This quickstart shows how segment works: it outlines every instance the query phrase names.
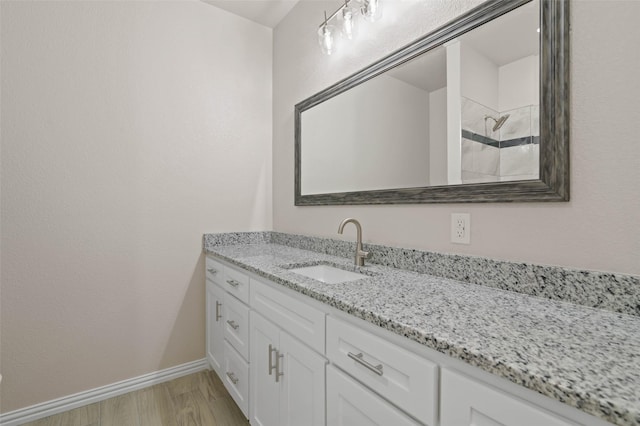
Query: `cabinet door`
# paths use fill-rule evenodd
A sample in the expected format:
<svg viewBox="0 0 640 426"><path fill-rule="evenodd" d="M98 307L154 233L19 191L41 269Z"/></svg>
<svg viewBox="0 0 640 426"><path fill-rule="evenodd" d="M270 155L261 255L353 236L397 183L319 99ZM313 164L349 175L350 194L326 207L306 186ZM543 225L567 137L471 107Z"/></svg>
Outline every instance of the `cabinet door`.
<svg viewBox="0 0 640 426"><path fill-rule="evenodd" d="M441 386L441 426L462 426L466 425L483 426L575 426L575 424L568 421L516 397L511 396L489 386L443 368Z"/></svg>
<svg viewBox="0 0 640 426"><path fill-rule="evenodd" d="M216 372L221 378L223 374L222 370L224 354L224 338L223 307L224 292L221 288L208 280L206 283L206 301L207 305L206 314L206 325L207 333L206 338L207 356L209 363Z"/></svg>
<svg viewBox="0 0 640 426"><path fill-rule="evenodd" d="M280 426L297 426L301 425L316 426L325 426L325 368L326 362L325 358L315 352L282 330L280 336L280 353L284 355L278 365L278 371L283 374L280 378Z"/></svg>
<svg viewBox="0 0 640 426"><path fill-rule="evenodd" d="M279 426L279 387L280 382L276 382L275 362L279 345L279 329L273 324L252 310L250 316L250 361L251 365L250 372L250 389L251 395L250 422L252 426Z"/></svg>
<svg viewBox="0 0 640 426"><path fill-rule="evenodd" d="M328 366L327 371L327 425L336 426L415 426L420 425L408 416L333 366Z"/></svg>

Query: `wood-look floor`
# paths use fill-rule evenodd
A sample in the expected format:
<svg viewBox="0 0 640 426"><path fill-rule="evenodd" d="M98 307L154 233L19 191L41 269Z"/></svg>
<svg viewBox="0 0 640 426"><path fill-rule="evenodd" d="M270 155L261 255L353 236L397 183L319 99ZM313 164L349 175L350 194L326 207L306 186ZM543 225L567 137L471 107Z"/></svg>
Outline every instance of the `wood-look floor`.
<svg viewBox="0 0 640 426"><path fill-rule="evenodd" d="M25 426L220 426L248 426L248 421L233 400L214 371L204 371L173 380L55 415L25 424Z"/></svg>

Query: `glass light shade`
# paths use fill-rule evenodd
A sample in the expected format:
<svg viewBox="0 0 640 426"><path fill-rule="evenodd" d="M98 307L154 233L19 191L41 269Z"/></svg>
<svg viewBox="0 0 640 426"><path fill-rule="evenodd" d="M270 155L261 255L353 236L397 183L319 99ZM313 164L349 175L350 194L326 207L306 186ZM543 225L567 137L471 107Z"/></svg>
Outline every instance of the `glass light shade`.
<svg viewBox="0 0 640 426"><path fill-rule="evenodd" d="M335 28L330 25L324 25L319 28L318 33L318 41L320 45L322 52L327 55L331 55L335 50L335 38L334 36L335 32Z"/></svg>
<svg viewBox="0 0 640 426"><path fill-rule="evenodd" d="M378 20L382 17L382 11L380 6L380 0L363 0L363 5L361 9L361 12L365 20L370 22L374 22Z"/></svg>
<svg viewBox="0 0 640 426"><path fill-rule="evenodd" d="M350 40L353 38L356 32L356 22L353 10L346 6L342 10L342 33L344 37Z"/></svg>

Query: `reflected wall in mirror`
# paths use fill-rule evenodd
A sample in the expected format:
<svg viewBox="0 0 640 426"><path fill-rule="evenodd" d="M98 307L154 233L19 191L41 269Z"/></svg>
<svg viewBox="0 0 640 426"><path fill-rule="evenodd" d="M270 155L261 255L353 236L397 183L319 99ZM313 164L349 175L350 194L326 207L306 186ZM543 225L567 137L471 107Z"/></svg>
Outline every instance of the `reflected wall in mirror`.
<svg viewBox="0 0 640 426"><path fill-rule="evenodd" d="M451 23L350 77L296 105L296 205L406 203L488 201L559 201L568 199L568 2L535 0L487 2Z"/></svg>

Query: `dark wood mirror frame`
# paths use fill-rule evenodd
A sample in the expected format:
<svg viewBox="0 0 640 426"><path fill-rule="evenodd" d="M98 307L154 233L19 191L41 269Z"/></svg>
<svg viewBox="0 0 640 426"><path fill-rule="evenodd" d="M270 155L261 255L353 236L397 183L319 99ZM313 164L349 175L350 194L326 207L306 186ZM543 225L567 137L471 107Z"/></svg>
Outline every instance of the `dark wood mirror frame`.
<svg viewBox="0 0 640 426"><path fill-rule="evenodd" d="M424 187L301 195L301 113L310 108L415 57L443 44L530 1L526 0L490 0L436 30L322 91L295 105L295 206L385 204L450 203L485 202L541 202L569 200L569 101L570 97L569 72L569 0L540 0L541 43L540 52L540 160L539 180L534 180Z"/></svg>

